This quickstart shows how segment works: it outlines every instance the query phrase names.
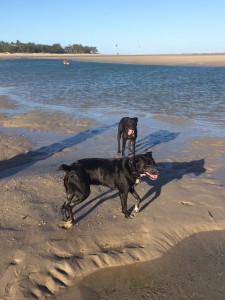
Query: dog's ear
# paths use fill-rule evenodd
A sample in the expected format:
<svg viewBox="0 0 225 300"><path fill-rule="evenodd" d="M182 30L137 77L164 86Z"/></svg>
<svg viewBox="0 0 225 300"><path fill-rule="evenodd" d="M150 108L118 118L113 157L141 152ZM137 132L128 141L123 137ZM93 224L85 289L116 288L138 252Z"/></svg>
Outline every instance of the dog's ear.
<svg viewBox="0 0 225 300"><path fill-rule="evenodd" d="M138 169L139 169L138 166L140 162L140 157L138 156L134 156L130 158L129 159L129 165L131 170L133 174L139 176Z"/></svg>
<svg viewBox="0 0 225 300"><path fill-rule="evenodd" d="M138 118L136 116L134 119L136 122L137 123L138 122Z"/></svg>
<svg viewBox="0 0 225 300"><path fill-rule="evenodd" d="M65 165L67 164L63 164L56 170L60 171L61 170L67 173L71 171L71 166Z"/></svg>
<svg viewBox="0 0 225 300"><path fill-rule="evenodd" d="M149 151L144 154L147 156L151 156L152 158L152 151Z"/></svg>
<svg viewBox="0 0 225 300"><path fill-rule="evenodd" d="M136 155L130 158L131 165L132 164L134 167L140 160L140 155Z"/></svg>

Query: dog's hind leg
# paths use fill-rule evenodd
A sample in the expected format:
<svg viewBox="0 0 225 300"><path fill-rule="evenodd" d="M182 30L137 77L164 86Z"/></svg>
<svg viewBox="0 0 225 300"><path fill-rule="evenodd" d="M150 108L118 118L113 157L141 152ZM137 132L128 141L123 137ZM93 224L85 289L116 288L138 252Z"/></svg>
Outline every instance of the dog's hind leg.
<svg viewBox="0 0 225 300"><path fill-rule="evenodd" d="M61 208L61 211L63 218L64 221L68 221L71 217L71 212L69 206L72 200L75 195L74 193L70 194L72 193L67 193L66 198L67 199L64 203Z"/></svg>
<svg viewBox="0 0 225 300"><path fill-rule="evenodd" d="M69 214L69 218L66 220L69 221L72 223L74 223L74 216L72 211L75 206L82 202L86 199L87 199L90 194L90 188L88 185L85 190L85 192L77 191L76 192L73 197L72 197L70 202L67 202L67 201L64 203L66 207L67 208L65 208L68 214Z"/></svg>

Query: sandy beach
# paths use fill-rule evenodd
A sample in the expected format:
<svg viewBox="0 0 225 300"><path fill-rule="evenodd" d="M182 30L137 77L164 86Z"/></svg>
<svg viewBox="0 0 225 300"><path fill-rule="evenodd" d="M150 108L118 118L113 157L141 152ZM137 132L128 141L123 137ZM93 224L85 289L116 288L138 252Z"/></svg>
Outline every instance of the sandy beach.
<svg viewBox="0 0 225 300"><path fill-rule="evenodd" d="M110 54L106 55L102 54L67 54L69 55L61 54L24 54L18 53L14 54L0 53L0 59L17 59L21 58L40 59L68 59L80 61L97 62L123 63L134 64L140 64L163 65L184 65L195 66L193 65L202 66L225 66L225 54L191 54L151 55L124 55Z"/></svg>
<svg viewBox="0 0 225 300"><path fill-rule="evenodd" d="M225 161L224 157L225 139L217 137L196 137L188 134L196 129L192 121L177 117L155 116L148 130L150 140L154 136L157 126L161 126L161 134L168 128L177 133L156 144L152 149L157 166L161 171L160 178L155 182L145 179L135 188L142 199L139 215L132 219L125 219L121 211L118 193L101 186L93 186L89 198L75 209L76 224L66 231L58 226L62 218L60 208L65 199L63 183L64 173L56 170L61 163L71 163L92 153L92 157L104 156L105 150L109 148L116 158L116 126L108 128L108 125L92 119L74 119L59 113L51 114L38 110L31 111L27 113L13 114L22 105L5 96L0 96L0 185L1 189L0 252L0 299L8 300L39 299L75 300L116 299L142 300L147 299L225 299L225 287L224 251L225 243L225 177L224 173ZM87 61L185 65L200 65L225 66L225 55L135 56L77 56L68 58ZM140 137L138 142L145 150L149 145L149 140ZM136 201L129 195L128 206L132 207ZM45 133L45 140L39 140L39 133ZM64 142L56 142L56 137L60 139ZM14 129L21 129L20 135ZM38 58L45 57L34 55Z"/></svg>

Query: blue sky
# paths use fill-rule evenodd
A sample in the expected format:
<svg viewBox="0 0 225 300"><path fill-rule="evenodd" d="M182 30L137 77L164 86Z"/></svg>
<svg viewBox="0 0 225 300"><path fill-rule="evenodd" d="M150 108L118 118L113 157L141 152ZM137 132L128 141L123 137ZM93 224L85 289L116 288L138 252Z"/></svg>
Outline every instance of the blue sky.
<svg viewBox="0 0 225 300"><path fill-rule="evenodd" d="M59 42L63 47L70 44L79 44L96 47L100 53L111 54L117 53L122 54L160 54L183 53L204 53L225 52L225 0L62 0L0 0L0 41L11 42L19 41L24 43L31 42L51 45Z"/></svg>

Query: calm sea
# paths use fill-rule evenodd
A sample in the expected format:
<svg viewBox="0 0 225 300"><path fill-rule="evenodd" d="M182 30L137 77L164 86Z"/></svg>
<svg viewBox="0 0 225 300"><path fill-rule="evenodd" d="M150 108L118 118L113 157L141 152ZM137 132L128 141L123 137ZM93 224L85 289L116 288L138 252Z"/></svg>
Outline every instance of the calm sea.
<svg viewBox="0 0 225 300"><path fill-rule="evenodd" d="M0 60L0 94L10 95L14 99L22 103L27 110L36 108L44 110L61 111L75 115L90 115L104 118L105 113L124 112L131 116L138 113L157 114L186 117L216 125L225 125L225 67L197 67L175 66L139 65L102 63L94 63L71 61L69 65L64 65L62 60L16 59L14 60Z"/></svg>

